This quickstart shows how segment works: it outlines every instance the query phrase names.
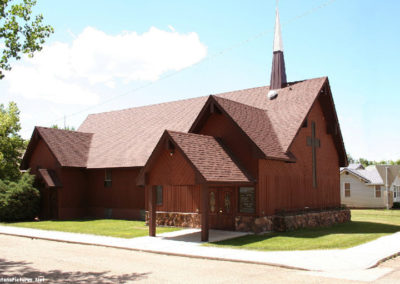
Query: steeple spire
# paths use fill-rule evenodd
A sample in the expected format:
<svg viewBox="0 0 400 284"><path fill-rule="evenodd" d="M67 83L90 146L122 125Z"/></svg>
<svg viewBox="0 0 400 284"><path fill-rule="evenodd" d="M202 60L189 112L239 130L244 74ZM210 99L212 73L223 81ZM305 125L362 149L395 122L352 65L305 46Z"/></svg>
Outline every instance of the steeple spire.
<svg viewBox="0 0 400 284"><path fill-rule="evenodd" d="M271 90L279 89L285 87L287 82L286 75L284 58L283 51L283 46L281 33L279 13L278 2L277 0L276 14L275 25L275 29L273 49L273 57L271 74L270 89Z"/></svg>

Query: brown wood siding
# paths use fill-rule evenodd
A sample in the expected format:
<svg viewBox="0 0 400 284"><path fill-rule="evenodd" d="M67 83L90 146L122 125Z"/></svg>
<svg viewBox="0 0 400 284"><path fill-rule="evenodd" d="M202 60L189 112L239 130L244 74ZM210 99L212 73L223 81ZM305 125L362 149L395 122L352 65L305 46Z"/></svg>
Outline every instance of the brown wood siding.
<svg viewBox="0 0 400 284"><path fill-rule="evenodd" d="M200 209L200 203L201 185L195 185L195 177L196 175L192 167L180 151L175 150L173 155L171 156L169 151L165 148L158 156L150 173L149 172L148 182L150 186L161 185L163 186L163 201L162 205L157 205L157 211L182 212L198 212ZM146 192L146 208L148 208L148 198Z"/></svg>
<svg viewBox="0 0 400 284"><path fill-rule="evenodd" d="M239 163L249 172L253 178L257 179L258 169L257 159L255 154L257 150L253 144L247 139L245 135L229 118L222 114L215 113L210 115L198 133L201 134L208 135L220 138L227 147L232 154L237 158Z"/></svg>
<svg viewBox="0 0 400 284"><path fill-rule="evenodd" d="M66 219L81 218L87 216L87 206L88 202L87 189L87 180L86 175L84 169L70 168L61 168L61 179L63 187L56 189L58 191L59 213L59 219Z"/></svg>
<svg viewBox="0 0 400 284"><path fill-rule="evenodd" d="M101 218L105 218L105 209L112 209L112 218L138 219L140 216L140 211L145 209L144 198L144 188L138 187L136 184L136 179L141 168L117 169L111 169L112 181L111 187L104 187L105 169L87 170L88 184L88 212L90 216Z"/></svg>
<svg viewBox="0 0 400 284"><path fill-rule="evenodd" d="M292 164L270 160L259 160L258 209L259 215L270 215L280 210L291 210L304 209L305 207L314 208L318 208L340 206L340 196L339 157L331 135L327 134L327 127L320 104L318 100L311 110L308 117L308 127L300 130L291 147L290 150L297 158L297 162ZM306 145L307 137L311 135L311 121L316 122L316 136L321 142L321 147L317 149L317 188L313 188L312 177L312 149Z"/></svg>
<svg viewBox="0 0 400 284"><path fill-rule="evenodd" d="M37 174L37 169L39 168L43 168L57 170L55 169L61 168L60 167L57 161L54 156L49 149L45 142L41 139L40 139L37 144L37 145L33 151L31 158L29 162L29 168L31 169L31 173L33 174Z"/></svg>
<svg viewBox="0 0 400 284"><path fill-rule="evenodd" d="M201 185L164 185L163 188L163 201L162 205L157 205L157 211L178 212L200 212L200 206L201 198L200 200L201 189Z"/></svg>

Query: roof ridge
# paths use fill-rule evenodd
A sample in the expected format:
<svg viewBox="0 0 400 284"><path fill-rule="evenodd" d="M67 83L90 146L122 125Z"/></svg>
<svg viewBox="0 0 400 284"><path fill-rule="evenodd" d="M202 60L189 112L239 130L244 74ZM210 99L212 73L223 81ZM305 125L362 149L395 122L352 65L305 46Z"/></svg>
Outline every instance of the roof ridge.
<svg viewBox="0 0 400 284"><path fill-rule="evenodd" d="M213 93L208 95L204 95L196 97L181 99L170 101L151 104L147 105L137 106L121 109L107 111L89 114L88 116L92 116L110 113L124 111L126 111L134 109L143 108L173 103L203 98L210 96L218 96L235 92L246 91L263 88L270 88L268 87L270 86L266 85L265 86L261 86L257 87L247 88L236 90L229 91L218 93ZM320 79L325 78L327 78L327 76L321 76L323 77L319 77L297 81L287 82L288 86L284 88L293 86L293 84L301 83L302 82ZM246 105L248 104L243 104Z"/></svg>
<svg viewBox="0 0 400 284"><path fill-rule="evenodd" d="M252 108L263 111L264 112L267 114L267 110L265 109L264 109L250 105L236 101L222 97L220 97L217 95L210 95L214 98L228 101L251 108Z"/></svg>
<svg viewBox="0 0 400 284"><path fill-rule="evenodd" d="M216 137L209 135L207 135L195 133L184 132L171 130L166 129L165 131L168 133L174 133L181 134L189 136L201 136L209 138L213 138L216 139Z"/></svg>

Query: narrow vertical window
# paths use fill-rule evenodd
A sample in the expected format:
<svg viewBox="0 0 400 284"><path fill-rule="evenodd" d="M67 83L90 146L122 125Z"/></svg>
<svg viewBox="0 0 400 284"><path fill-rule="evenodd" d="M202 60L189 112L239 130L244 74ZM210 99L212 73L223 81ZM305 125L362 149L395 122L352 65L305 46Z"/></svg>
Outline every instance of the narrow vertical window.
<svg viewBox="0 0 400 284"><path fill-rule="evenodd" d="M111 187L112 183L112 174L110 169L105 169L105 176L104 183L104 187Z"/></svg>
<svg viewBox="0 0 400 284"><path fill-rule="evenodd" d="M345 191L345 197L350 197L351 195L350 190L351 186L350 188L350 183L344 183Z"/></svg>
<svg viewBox="0 0 400 284"><path fill-rule="evenodd" d="M162 205L163 203L163 187L161 185L157 185L159 186L156 186L156 205Z"/></svg>
<svg viewBox="0 0 400 284"><path fill-rule="evenodd" d="M380 185L376 185L375 188L375 197L377 198L381 198L381 187Z"/></svg>

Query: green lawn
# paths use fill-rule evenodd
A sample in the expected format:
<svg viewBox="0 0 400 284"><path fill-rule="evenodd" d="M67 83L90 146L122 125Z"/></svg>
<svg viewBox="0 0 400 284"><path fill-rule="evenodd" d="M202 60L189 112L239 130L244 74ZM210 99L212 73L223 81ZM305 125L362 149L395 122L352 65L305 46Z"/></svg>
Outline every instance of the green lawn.
<svg viewBox="0 0 400 284"><path fill-rule="evenodd" d="M400 210L351 210L352 221L344 224L340 224L330 227L306 229L282 233L270 233L262 235L250 235L242 237L210 244L211 245L222 247L229 247L245 249L264 250L268 251L279 250L301 250L349 248L378 238L395 232L400 231Z"/></svg>
<svg viewBox="0 0 400 284"><path fill-rule="evenodd" d="M148 236L148 226L146 226L144 221L117 220L113 219L100 219L96 220L84 220L62 221L50 221L30 222L0 223L3 225L38 229L59 231L79 233L99 235L124 238L131 238L144 236ZM157 227L157 234L179 230L179 228L167 227Z"/></svg>

